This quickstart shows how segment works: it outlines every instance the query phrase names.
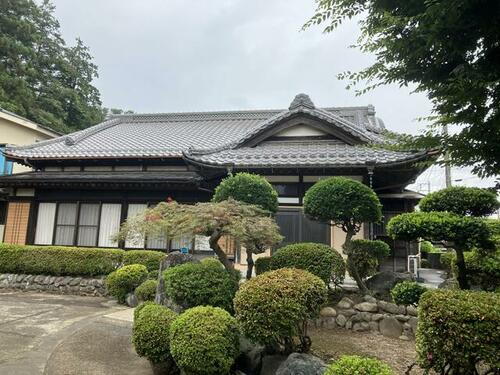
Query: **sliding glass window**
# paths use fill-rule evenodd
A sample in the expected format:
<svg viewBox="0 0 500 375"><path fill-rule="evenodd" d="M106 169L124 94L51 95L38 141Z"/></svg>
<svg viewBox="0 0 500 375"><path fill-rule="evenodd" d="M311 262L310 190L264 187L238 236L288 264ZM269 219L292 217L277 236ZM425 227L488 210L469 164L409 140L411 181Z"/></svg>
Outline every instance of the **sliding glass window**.
<svg viewBox="0 0 500 375"><path fill-rule="evenodd" d="M82 204L81 203L79 213L77 246L97 246L97 239L99 224L99 216L100 204Z"/></svg>
<svg viewBox="0 0 500 375"><path fill-rule="evenodd" d="M58 207L57 213L56 226L55 238L54 245L74 245L76 223L77 215L77 203L61 203ZM38 225L43 225L43 223L38 223Z"/></svg>

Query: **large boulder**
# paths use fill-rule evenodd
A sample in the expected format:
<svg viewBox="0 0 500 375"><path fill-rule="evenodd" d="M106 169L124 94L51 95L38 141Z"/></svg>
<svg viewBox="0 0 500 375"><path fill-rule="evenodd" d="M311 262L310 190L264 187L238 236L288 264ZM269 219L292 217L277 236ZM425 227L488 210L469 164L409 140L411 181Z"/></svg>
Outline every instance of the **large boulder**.
<svg viewBox="0 0 500 375"><path fill-rule="evenodd" d="M260 373L262 365L262 361L264 353L264 346L253 343L244 336L240 336L239 340L240 344L240 354L236 360L235 367L242 371L244 373L248 375L257 375Z"/></svg>
<svg viewBox="0 0 500 375"><path fill-rule="evenodd" d="M381 333L385 336L397 338L400 337L403 331L403 325L396 318L389 316L386 317L380 321L379 325L379 329Z"/></svg>
<svg viewBox="0 0 500 375"><path fill-rule="evenodd" d="M262 358L262 366L261 370L260 375L275 375L278 369L281 365L287 358L286 356L278 355L267 355Z"/></svg>
<svg viewBox="0 0 500 375"><path fill-rule="evenodd" d="M198 262L198 260L194 259L193 255L191 254L184 254L178 251L174 251L170 253L164 258L164 267L162 268L166 269L170 267L174 267L185 263L194 262Z"/></svg>
<svg viewBox="0 0 500 375"><path fill-rule="evenodd" d="M314 356L309 354L297 353L292 353L280 366L276 372L276 375L321 375L326 371L326 366L324 362L320 359Z"/></svg>
<svg viewBox="0 0 500 375"><path fill-rule="evenodd" d="M376 293L381 295L385 295L389 294L390 290L398 283L404 281L413 281L413 276L409 273L399 273L388 271L378 273L365 281L365 285L372 291Z"/></svg>

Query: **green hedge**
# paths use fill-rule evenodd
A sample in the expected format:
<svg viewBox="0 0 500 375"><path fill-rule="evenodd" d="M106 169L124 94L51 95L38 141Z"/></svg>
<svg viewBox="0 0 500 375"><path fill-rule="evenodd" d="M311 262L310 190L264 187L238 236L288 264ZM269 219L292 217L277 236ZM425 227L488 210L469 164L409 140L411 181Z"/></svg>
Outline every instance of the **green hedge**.
<svg viewBox="0 0 500 375"><path fill-rule="evenodd" d="M57 246L16 245L11 244L0 244L0 273L37 274L60 276L92 276L107 275L123 265L138 264L145 265L150 272L158 271L160 261L166 254L157 251L137 250L126 251L121 249L99 248L85 248Z"/></svg>
<svg viewBox="0 0 500 375"><path fill-rule="evenodd" d="M360 375L394 375L394 373L388 365L380 360L352 355L345 355L330 365L328 367L324 375L351 375L355 374Z"/></svg>
<svg viewBox="0 0 500 375"><path fill-rule="evenodd" d="M122 264L124 251L117 249L78 248L72 247L48 246L32 246L5 244L0 244L0 273L37 274L61 276L89 276L104 275L108 274L116 269Z"/></svg>
<svg viewBox="0 0 500 375"><path fill-rule="evenodd" d="M424 293L420 300L418 310L419 322L416 337L416 347L420 366L427 370L432 369L438 373L445 373L446 369L450 369L446 373L461 374L475 374L475 365L482 363L500 371L500 356L498 356L498 350L500 346L500 294L487 292L475 292L460 290L435 290Z"/></svg>
<svg viewBox="0 0 500 375"><path fill-rule="evenodd" d="M110 295L116 297L120 303L124 303L126 299L127 294L133 291L147 279L147 268L143 265L136 264L124 266L109 274L106 279L106 287Z"/></svg>
<svg viewBox="0 0 500 375"><path fill-rule="evenodd" d="M124 252L123 263L124 265L137 264L141 264L146 266L149 271L158 271L159 269L160 262L167 254L158 251L140 250L129 250Z"/></svg>
<svg viewBox="0 0 500 375"><path fill-rule="evenodd" d="M399 305L413 305L417 306L421 297L427 290L425 287L415 282L409 281L404 281L395 285L391 292L390 292L394 302Z"/></svg>
<svg viewBox="0 0 500 375"><path fill-rule="evenodd" d="M175 319L170 328L170 346L171 354L178 366L187 374L209 375L216 374L221 375L228 374L239 352L239 333L236 320L226 311L217 307L205 306L199 306L187 310Z"/></svg>

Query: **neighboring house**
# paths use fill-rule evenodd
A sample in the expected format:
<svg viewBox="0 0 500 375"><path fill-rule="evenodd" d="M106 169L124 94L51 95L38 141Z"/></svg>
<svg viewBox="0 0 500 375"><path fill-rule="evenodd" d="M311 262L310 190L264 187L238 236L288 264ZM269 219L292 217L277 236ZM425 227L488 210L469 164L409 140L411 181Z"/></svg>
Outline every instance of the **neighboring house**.
<svg viewBox="0 0 500 375"><path fill-rule="evenodd" d="M6 159L4 155L4 150L7 145L11 146L26 145L60 136L61 134L31 121L14 113L4 110L0 107L0 177L17 173L29 171L31 170L30 166L25 163L20 164ZM4 231L7 209L7 200L8 192L0 188L0 243L4 236Z"/></svg>
<svg viewBox="0 0 500 375"><path fill-rule="evenodd" d="M213 190L229 172L247 171L265 176L279 192L280 209L276 217L286 242L315 241L329 244L340 250L345 236L340 229L308 220L302 213L302 200L305 191L317 181L328 176L346 176L361 181L374 189L382 201L385 220L398 213L412 210L421 195L404 189L429 165L421 162L435 158L432 152L399 152L372 147L384 140L384 124L375 115L374 107L316 108L307 95L299 93L286 110L254 110L194 113L138 114L117 116L91 128L33 145L7 148L6 155L11 160L36 167L36 171L0 178L0 187L12 188L7 219L7 231L18 233L17 237L6 237L4 241L17 243L158 249L166 249L165 238L148 238L143 241L117 244L110 239L124 220L151 205L169 198L188 203L210 200ZM208 251L204 238L186 239L172 241L172 248L188 247L196 251ZM391 258L391 268L404 268L409 249L406 244L390 243L399 257ZM367 238L384 238L384 225L365 225L359 236ZM227 240L226 251L240 261L238 249ZM20 220L18 216L29 213L29 221Z"/></svg>

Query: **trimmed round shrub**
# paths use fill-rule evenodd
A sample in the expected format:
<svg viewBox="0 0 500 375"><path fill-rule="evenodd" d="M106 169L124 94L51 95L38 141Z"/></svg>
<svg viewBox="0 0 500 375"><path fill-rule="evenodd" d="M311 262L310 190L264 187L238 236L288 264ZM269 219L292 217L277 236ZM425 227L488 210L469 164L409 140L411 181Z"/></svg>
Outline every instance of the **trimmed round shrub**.
<svg viewBox="0 0 500 375"><path fill-rule="evenodd" d="M136 264L124 266L113 272L108 275L105 282L109 294L117 298L120 303L124 303L128 293L133 292L142 282L146 280L148 275L147 268L143 265Z"/></svg>
<svg viewBox="0 0 500 375"><path fill-rule="evenodd" d="M137 298L141 301L154 301L156 294L156 290L158 283L156 280L151 280L151 279L145 281L138 286L135 290L135 294Z"/></svg>
<svg viewBox="0 0 500 375"><path fill-rule="evenodd" d="M201 260L202 265L203 264L221 268L225 267L223 265L217 258L213 257L208 257Z"/></svg>
<svg viewBox="0 0 500 375"><path fill-rule="evenodd" d="M170 332L172 323L177 316L176 313L164 306L153 304L146 304L141 308L140 312L134 320L132 332L132 341L138 355L146 358L153 363L159 363L171 360L170 349Z"/></svg>
<svg viewBox="0 0 500 375"><path fill-rule="evenodd" d="M233 274L218 266L214 266L213 262L208 263L186 263L166 270L164 274L166 295L179 305L186 308L202 305L208 305L222 308L231 312L233 311L232 302L238 286L238 282L236 272Z"/></svg>
<svg viewBox="0 0 500 375"><path fill-rule="evenodd" d="M156 270L154 271L149 271L148 274L148 279L152 280L156 280L158 279L159 271L160 270Z"/></svg>
<svg viewBox="0 0 500 375"><path fill-rule="evenodd" d="M394 286L390 293L394 302L399 305L412 305L416 306L418 303L422 294L426 292L427 288L415 282L407 281L402 281Z"/></svg>
<svg viewBox="0 0 500 375"><path fill-rule="evenodd" d="M228 177L222 180L215 190L213 198L213 202L220 202L231 198L244 203L256 205L265 210L274 213L278 211L278 194L269 182L263 176L247 173L237 173L236 175Z"/></svg>
<svg viewBox="0 0 500 375"><path fill-rule="evenodd" d="M260 257L255 260L255 271L256 275L259 275L270 270L271 257L269 256L262 256L264 257Z"/></svg>
<svg viewBox="0 0 500 375"><path fill-rule="evenodd" d="M188 374L212 375L217 374L228 374L239 352L239 334L236 320L226 311L219 308L207 306L199 306L187 310L176 318L170 329L170 346L171 354L178 366Z"/></svg>
<svg viewBox="0 0 500 375"><path fill-rule="evenodd" d="M141 303L136 307L135 306L134 313L134 321L137 320L139 315L141 311L145 306L152 305L157 305L155 302L151 301L145 301Z"/></svg>
<svg viewBox="0 0 500 375"><path fill-rule="evenodd" d="M315 220L323 222L328 222L332 221L336 224L341 225L345 223L379 222L382 217L380 202L375 192L369 187L357 181L342 177L331 177L319 181L308 189L304 197L304 210L305 214Z"/></svg>
<svg viewBox="0 0 500 375"><path fill-rule="evenodd" d="M307 332L303 331L304 324L307 320L316 318L319 314L320 309L327 299L327 289L325 283L318 277L304 270L289 268L284 268L267 272L245 282L237 293L234 302L236 317L246 336L253 341L267 345L274 345L278 344L292 351L296 350L307 351ZM293 342L294 338L299 338L300 348L289 347Z"/></svg>
<svg viewBox="0 0 500 375"><path fill-rule="evenodd" d="M438 211L441 212L450 212L462 216L473 216L478 217L487 216L495 212L500 206L495 192L485 189L473 187L466 187L456 186L443 189L426 195L419 203L419 208L424 212Z"/></svg>
<svg viewBox="0 0 500 375"><path fill-rule="evenodd" d="M343 263L342 256L330 247L326 245L318 243L296 243L281 248L276 251L271 258L270 265L270 269L274 270L282 268L293 268L302 269L308 271L322 279L328 285L332 276L335 261L340 257ZM336 260L335 256L336 252L338 256Z"/></svg>
<svg viewBox="0 0 500 375"><path fill-rule="evenodd" d="M416 336L416 346L419 365L426 370L433 369L436 373L471 374L476 374L475 367L480 363L496 370L500 369L500 356L498 356L498 350L500 343L500 330L498 329L500 320L500 293L476 292L460 290L433 290L424 293L419 302L419 321Z"/></svg>
<svg viewBox="0 0 500 375"><path fill-rule="evenodd" d="M343 356L329 366L324 374L327 375L351 375L355 374L360 375L394 375L394 373L390 367L385 363L380 360L352 355L350 356Z"/></svg>
<svg viewBox="0 0 500 375"><path fill-rule="evenodd" d="M125 252L123 261L124 265L137 264L141 264L146 266L148 271L158 271L161 260L167 255L162 252L157 251L141 250L129 250Z"/></svg>
<svg viewBox="0 0 500 375"><path fill-rule="evenodd" d="M367 278L376 274L378 269L379 261L390 254L390 248L388 244L380 240L373 240L357 239L351 241L349 249L347 264L347 270L352 277L354 269L356 269L361 279Z"/></svg>

